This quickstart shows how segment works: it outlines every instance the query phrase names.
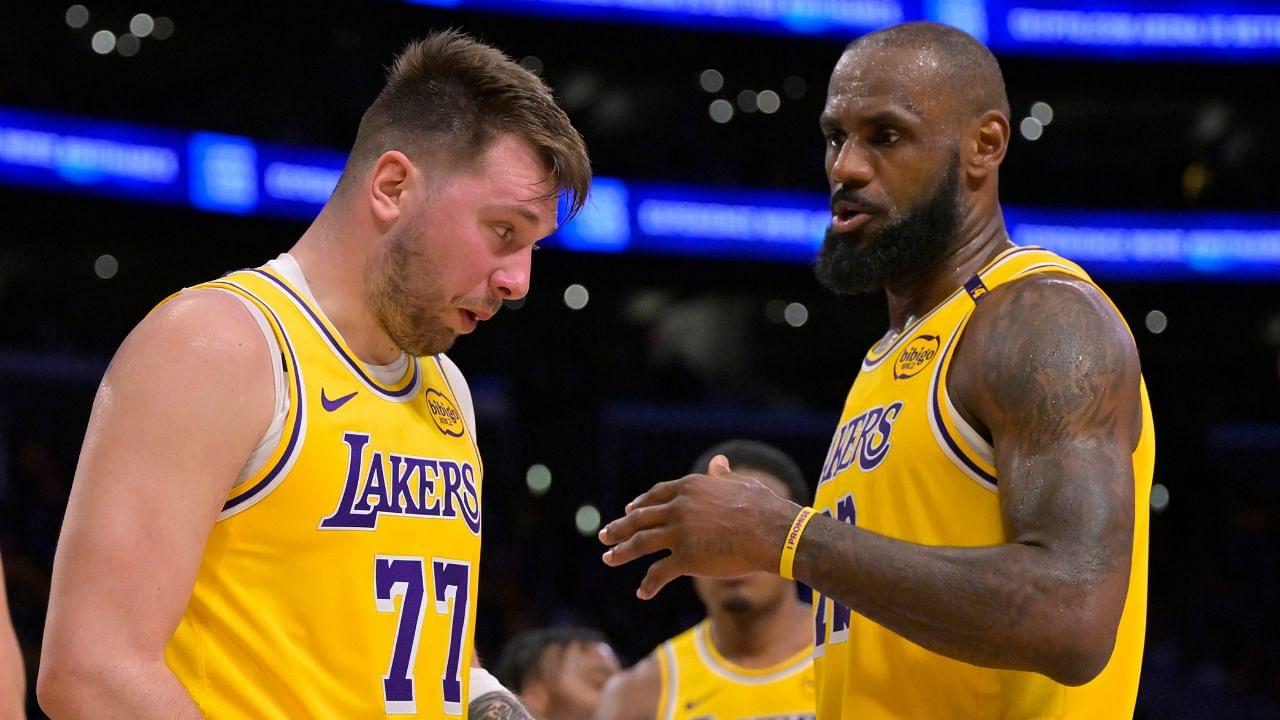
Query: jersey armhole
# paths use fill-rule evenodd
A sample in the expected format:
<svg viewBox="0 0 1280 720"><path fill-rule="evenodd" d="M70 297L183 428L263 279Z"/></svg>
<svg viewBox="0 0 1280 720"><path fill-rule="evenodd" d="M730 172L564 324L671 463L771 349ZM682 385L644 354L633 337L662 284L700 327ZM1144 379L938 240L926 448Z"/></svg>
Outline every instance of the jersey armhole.
<svg viewBox="0 0 1280 720"><path fill-rule="evenodd" d="M991 444L962 417L953 403L948 390L949 371L954 352L972 315L970 310L948 340L932 376L929 394L929 422L930 428L941 451L968 477L982 487L993 492L997 490L997 476L994 461L994 452Z"/></svg>
<svg viewBox="0 0 1280 720"><path fill-rule="evenodd" d="M678 677L675 654L671 642L667 641L660 645L655 654L659 670L661 686L656 716L657 720L674 720L677 698L677 681Z"/></svg>
<svg viewBox="0 0 1280 720"><path fill-rule="evenodd" d="M303 381L295 353L281 322L269 305L248 289L234 281L234 275L196 286L231 293L257 310L273 335L274 342L268 342L269 349L273 346L273 369L279 367L276 404L278 410L281 404L280 385L284 386L285 391L283 399L285 410L278 439L273 443L266 443L272 447L258 469L247 476L239 479L229 494L218 517L220 521L239 513L260 501L276 488L285 477L300 453L306 424ZM273 420L259 446L264 444L270 436L277 419L273 412ZM251 457L259 455L260 446Z"/></svg>

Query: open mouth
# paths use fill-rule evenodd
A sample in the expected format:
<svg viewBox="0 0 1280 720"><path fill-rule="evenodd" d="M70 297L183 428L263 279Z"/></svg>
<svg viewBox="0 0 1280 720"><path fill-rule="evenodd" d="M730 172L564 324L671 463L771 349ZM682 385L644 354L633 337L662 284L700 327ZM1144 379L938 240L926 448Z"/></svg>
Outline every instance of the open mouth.
<svg viewBox="0 0 1280 720"><path fill-rule="evenodd" d="M478 324L479 318L477 314L469 310L463 309L458 310L462 321L461 333L466 334L472 332Z"/></svg>
<svg viewBox="0 0 1280 720"><path fill-rule="evenodd" d="M856 209L844 208L833 212L831 223L832 229L838 232L847 232L855 230L865 224L873 216L869 213L860 211Z"/></svg>

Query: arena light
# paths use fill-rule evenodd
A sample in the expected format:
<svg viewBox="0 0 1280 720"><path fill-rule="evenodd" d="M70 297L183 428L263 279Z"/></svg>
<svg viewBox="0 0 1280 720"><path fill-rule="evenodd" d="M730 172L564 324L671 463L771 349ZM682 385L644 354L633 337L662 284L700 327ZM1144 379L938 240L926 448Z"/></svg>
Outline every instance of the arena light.
<svg viewBox="0 0 1280 720"><path fill-rule="evenodd" d="M1033 103L1030 109L1029 115L1036 120L1043 126L1048 126L1053 121L1054 115L1054 111L1051 105L1043 101L1038 101Z"/></svg>
<svg viewBox="0 0 1280 720"><path fill-rule="evenodd" d="M537 56L529 55L520 59L519 64L525 69L540 76L543 72L544 68L543 62Z"/></svg>
<svg viewBox="0 0 1280 720"><path fill-rule="evenodd" d="M1153 334L1160 334L1164 332L1168 325L1168 319L1165 313L1159 310L1152 310L1146 316L1144 320L1145 327Z"/></svg>
<svg viewBox="0 0 1280 720"><path fill-rule="evenodd" d="M142 43L138 37L130 33L126 33L119 38L116 44L116 51L123 57L134 57L139 51Z"/></svg>
<svg viewBox="0 0 1280 720"><path fill-rule="evenodd" d="M765 114L772 114L778 111L781 106L781 98L774 90L763 90L757 96L756 101L759 111Z"/></svg>
<svg viewBox="0 0 1280 720"><path fill-rule="evenodd" d="M715 69L706 69L700 74L699 79L700 87L705 91L711 93L719 92L724 87L724 75Z"/></svg>
<svg viewBox="0 0 1280 720"><path fill-rule="evenodd" d="M578 508L575 514L575 525L579 533L585 537L590 537L595 535L598 531L601 525L601 513L594 505L586 504Z"/></svg>
<svg viewBox="0 0 1280 720"><path fill-rule="evenodd" d="M150 15L145 13L138 13L131 18L129 25L130 32L139 38L144 38L151 34L155 29L156 25L155 19Z"/></svg>
<svg viewBox="0 0 1280 720"><path fill-rule="evenodd" d="M73 29L79 29L84 27L88 22L90 18L90 12L84 5L78 4L74 4L67 9L64 16L66 24Z"/></svg>
<svg viewBox="0 0 1280 720"><path fill-rule="evenodd" d="M589 293L586 287L580 284L575 283L568 286L563 293L563 300L565 305L572 310L577 311L586 307L589 301Z"/></svg>
<svg viewBox="0 0 1280 720"><path fill-rule="evenodd" d="M333 191L345 162L344 152L260 142L246 137L182 131L0 107L0 182L13 186L182 205L209 211L311 220ZM595 253L637 253L675 257L736 258L809 264L814 260L831 217L823 192L790 192L646 182L598 177L583 211L542 244L548 248ZM1084 265L1094 277L1113 279L1214 280L1272 280L1280 278L1280 214L1201 212L1146 212L1005 206L1006 225L1016 244L1044 246ZM781 317L783 308L768 308L770 317Z"/></svg>
<svg viewBox="0 0 1280 720"><path fill-rule="evenodd" d="M106 280L112 279L118 273L119 267L118 260L112 255L108 254L104 254L96 258L94 264L94 271L96 276L101 279Z"/></svg>
<svg viewBox="0 0 1280 720"><path fill-rule="evenodd" d="M1021 120L1019 127L1019 131L1024 138L1030 141L1036 141L1042 137L1044 131L1044 127L1035 117L1026 117Z"/></svg>
<svg viewBox="0 0 1280 720"><path fill-rule="evenodd" d="M116 38L115 34L108 30L103 29L95 32L91 39L91 47L95 53L102 55L106 55L112 52L116 46Z"/></svg>
<svg viewBox="0 0 1280 720"><path fill-rule="evenodd" d="M787 305L784 310L784 319L788 325L795 328L799 328L806 324L809 318L809 312L807 308L804 304L797 302L792 302Z"/></svg>
<svg viewBox="0 0 1280 720"><path fill-rule="evenodd" d="M1275 0L1233 0L1229 3L1192 2L1182 0L911 0L591 0L403 0L410 3L455 9L611 22L656 24L684 28L797 35L822 35L845 42L861 34L903 21L930 20L962 28L998 52L1047 56L1128 59L1238 60L1268 62L1280 59L1280 17Z"/></svg>
<svg viewBox="0 0 1280 720"><path fill-rule="evenodd" d="M533 495L538 496L544 495L550 488L552 483L552 475L550 469L544 464L538 463L530 466L526 473L526 484L529 490Z"/></svg>
<svg viewBox="0 0 1280 720"><path fill-rule="evenodd" d="M729 101L722 99L716 99L710 103L708 110L709 115L713 121L719 124L723 124L727 123L732 119L734 112L733 106Z"/></svg>
<svg viewBox="0 0 1280 720"><path fill-rule="evenodd" d="M154 38L160 40L165 40L171 37L176 31L176 26L173 20L165 16L155 17L153 31L149 34Z"/></svg>

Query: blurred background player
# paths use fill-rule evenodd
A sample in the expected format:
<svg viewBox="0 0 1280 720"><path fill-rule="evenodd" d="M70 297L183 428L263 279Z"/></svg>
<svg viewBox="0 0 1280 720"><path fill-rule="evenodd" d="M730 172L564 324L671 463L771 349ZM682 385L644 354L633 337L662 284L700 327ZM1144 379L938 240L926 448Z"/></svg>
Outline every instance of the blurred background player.
<svg viewBox="0 0 1280 720"><path fill-rule="evenodd" d="M815 693L812 663L813 638L809 606L799 600L795 583L770 573L754 573L732 578L693 578L694 588L708 615L705 620L659 646L653 653L612 680L606 688L599 715L599 720L679 720L712 717L723 720L769 717L797 720L814 717ZM706 451L694 464L691 472L705 472L712 458L723 454L737 472L757 479L779 496L799 503L812 494L795 462L779 449L761 442L737 439L721 443Z"/></svg>
<svg viewBox="0 0 1280 720"><path fill-rule="evenodd" d="M504 686L516 693L529 712L539 720L592 720L600 703L602 691L608 681L622 669L616 654L602 633L595 629L573 626L554 626L524 632L510 639L493 668L494 674Z"/></svg>

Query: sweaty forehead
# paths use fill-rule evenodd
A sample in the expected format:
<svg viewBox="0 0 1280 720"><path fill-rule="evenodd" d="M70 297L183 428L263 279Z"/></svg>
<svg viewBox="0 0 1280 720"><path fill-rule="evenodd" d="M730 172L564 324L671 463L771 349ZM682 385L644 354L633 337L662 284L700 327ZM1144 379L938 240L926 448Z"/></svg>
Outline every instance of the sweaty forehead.
<svg viewBox="0 0 1280 720"><path fill-rule="evenodd" d="M957 108L953 90L945 80L945 65L937 53L926 49L873 46L847 50L835 65L829 84L825 113L835 117L892 110L904 111L927 121L941 121Z"/></svg>

